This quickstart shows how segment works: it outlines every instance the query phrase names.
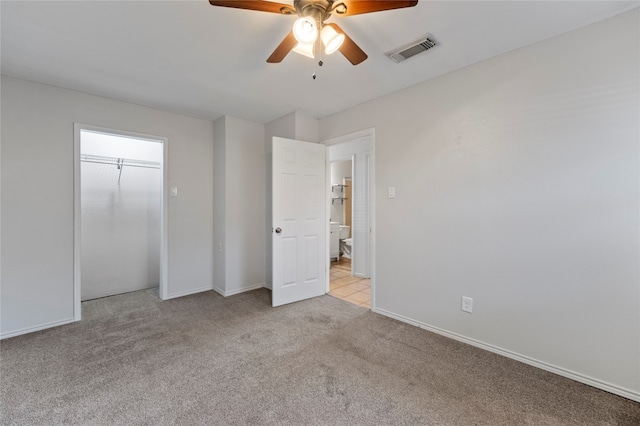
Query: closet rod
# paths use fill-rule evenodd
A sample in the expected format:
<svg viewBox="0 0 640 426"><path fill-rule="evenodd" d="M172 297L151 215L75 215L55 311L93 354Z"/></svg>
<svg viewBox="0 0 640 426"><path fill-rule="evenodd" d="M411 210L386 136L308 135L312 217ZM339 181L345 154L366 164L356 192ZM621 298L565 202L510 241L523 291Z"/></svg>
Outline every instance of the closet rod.
<svg viewBox="0 0 640 426"><path fill-rule="evenodd" d="M91 163L104 164L120 166L134 167L145 168L160 169L160 166L147 165L143 165L131 164L126 162L122 163L112 162L103 161L89 160L81 160L82 162Z"/></svg>
<svg viewBox="0 0 640 426"><path fill-rule="evenodd" d="M84 162L113 165L120 167L125 166L132 167L151 168L160 169L160 163L158 162L120 158L85 154L84 154L81 157L81 161Z"/></svg>

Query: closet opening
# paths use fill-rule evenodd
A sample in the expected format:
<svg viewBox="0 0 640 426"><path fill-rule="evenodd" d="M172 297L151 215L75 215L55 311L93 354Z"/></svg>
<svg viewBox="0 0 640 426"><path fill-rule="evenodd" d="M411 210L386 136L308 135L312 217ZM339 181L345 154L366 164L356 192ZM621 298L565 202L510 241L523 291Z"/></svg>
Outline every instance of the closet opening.
<svg viewBox="0 0 640 426"><path fill-rule="evenodd" d="M74 298L74 315L76 321L81 319L81 302L134 291L150 289L164 299L166 278L166 210L165 181L166 138L157 137L75 124L75 149Z"/></svg>

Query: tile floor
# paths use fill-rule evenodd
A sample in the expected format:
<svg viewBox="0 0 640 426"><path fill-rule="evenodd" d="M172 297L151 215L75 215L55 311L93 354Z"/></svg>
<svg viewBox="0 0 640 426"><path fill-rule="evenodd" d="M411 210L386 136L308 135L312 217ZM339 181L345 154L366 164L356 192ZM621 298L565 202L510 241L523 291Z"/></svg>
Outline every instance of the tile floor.
<svg viewBox="0 0 640 426"><path fill-rule="evenodd" d="M351 259L342 258L337 262L332 260L330 270L330 295L357 305L365 307L370 309L370 279L365 279L357 277L351 275Z"/></svg>

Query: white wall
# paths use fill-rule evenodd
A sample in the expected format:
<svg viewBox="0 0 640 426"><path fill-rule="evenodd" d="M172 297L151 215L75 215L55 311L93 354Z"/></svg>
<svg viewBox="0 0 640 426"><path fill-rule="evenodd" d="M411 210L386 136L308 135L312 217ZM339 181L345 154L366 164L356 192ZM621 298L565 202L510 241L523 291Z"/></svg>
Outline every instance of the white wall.
<svg viewBox="0 0 640 426"><path fill-rule="evenodd" d="M294 112L295 120L295 135L294 139L302 141L311 142L319 142L320 138L319 121L312 117L306 115L300 112ZM279 135L273 135L276 136L281 136Z"/></svg>
<svg viewBox="0 0 640 426"><path fill-rule="evenodd" d="M324 139L375 126L376 144L376 295L379 311L485 347L640 401L639 180L639 14L637 9L608 20L500 56L364 104L321 120L321 134ZM473 314L460 312L462 295L474 298ZM388 186L397 187L397 197L389 200L386 193Z"/></svg>
<svg viewBox="0 0 640 426"><path fill-rule="evenodd" d="M168 138L168 160L169 186L179 187L179 197L170 198L168 216L168 295L172 297L213 288L213 221L212 216L213 188L212 122L69 90L2 76L1 100L2 140L2 203L1 335L5 337L73 320L73 158L74 122Z"/></svg>
<svg viewBox="0 0 640 426"><path fill-rule="evenodd" d="M85 154L148 161L162 163L163 159L163 148L160 140L144 139L116 134L110 134L89 130L81 130L81 153Z"/></svg>
<svg viewBox="0 0 640 426"><path fill-rule="evenodd" d="M263 125L233 117L225 116L214 123L216 164L224 161L224 174L220 180L220 171L215 172L217 178L215 196L215 245L222 243L222 252L215 250L215 265L224 264L224 281L219 281L222 275L216 274L216 290L226 296L265 286L265 232L264 228L265 208L265 195L264 178L265 174L264 129Z"/></svg>
<svg viewBox="0 0 640 426"><path fill-rule="evenodd" d="M344 178L351 178L351 172L352 164L351 160L344 160L342 161L335 161L331 162L331 185L340 185L344 184ZM344 200L344 202L336 201L331 202L330 214L329 219L333 222L341 222L339 223L344 226L346 218L344 217L345 207L346 203L353 203L353 197L348 200ZM344 188L341 192L340 188L331 189L333 192L330 197L345 197Z"/></svg>
<svg viewBox="0 0 640 426"><path fill-rule="evenodd" d="M159 286L160 273L162 174L161 168L163 152L162 143L82 131L81 136L81 154L141 160L158 163L157 168L147 168L124 166L120 169L112 164L103 164L85 161L81 162L81 301Z"/></svg>
<svg viewBox="0 0 640 426"><path fill-rule="evenodd" d="M226 178L226 119L224 116L214 122L214 143L213 147L214 163L214 174L213 195L214 199L213 208L213 228L214 250L214 288L223 295L225 290L226 272L226 192L227 185Z"/></svg>

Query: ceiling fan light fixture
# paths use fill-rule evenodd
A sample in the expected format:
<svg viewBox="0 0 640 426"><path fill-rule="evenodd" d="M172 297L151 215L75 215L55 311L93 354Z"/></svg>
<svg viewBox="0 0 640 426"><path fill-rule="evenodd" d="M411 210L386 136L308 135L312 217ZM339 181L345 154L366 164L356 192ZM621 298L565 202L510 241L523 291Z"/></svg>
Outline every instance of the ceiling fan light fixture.
<svg viewBox="0 0 640 426"><path fill-rule="evenodd" d="M318 35L318 31L316 23L314 19L310 17L301 17L296 20L293 26L293 32L296 39L299 43L304 44L310 44L314 43Z"/></svg>
<svg viewBox="0 0 640 426"><path fill-rule="evenodd" d="M335 29L328 25L327 25L322 28L321 34L321 38L324 45L326 54L331 54L338 50L341 46L345 39L344 34L338 33Z"/></svg>
<svg viewBox="0 0 640 426"><path fill-rule="evenodd" d="M325 52L329 54L338 50L353 65L358 65L368 58L367 54L335 23L324 24L332 15L339 16L351 16L413 7L418 4L419 0L373 0L369 1L333 0L289 0L285 3L279 3L283 0L208 0L212 6L288 15L298 15L299 19L295 21L292 32L290 31L267 59L268 63L280 63L290 51L294 49L298 52L310 56L314 54L308 45L316 42L321 32L321 40L325 48ZM325 25L333 28L323 31ZM323 65L320 60L319 66Z"/></svg>
<svg viewBox="0 0 640 426"><path fill-rule="evenodd" d="M292 50L295 52L313 59L314 57L315 59L314 52L314 43L298 43Z"/></svg>

